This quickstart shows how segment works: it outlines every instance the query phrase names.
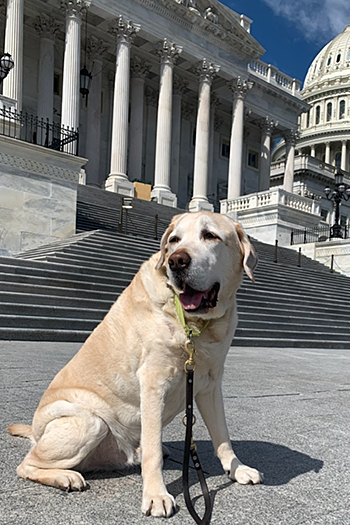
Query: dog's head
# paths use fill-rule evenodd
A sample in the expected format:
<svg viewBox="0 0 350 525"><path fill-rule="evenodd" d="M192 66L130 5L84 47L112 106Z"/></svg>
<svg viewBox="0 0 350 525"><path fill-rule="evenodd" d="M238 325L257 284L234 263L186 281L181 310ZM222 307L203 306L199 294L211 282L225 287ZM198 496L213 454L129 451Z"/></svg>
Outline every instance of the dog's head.
<svg viewBox="0 0 350 525"><path fill-rule="evenodd" d="M253 248L240 225L227 216L209 212L197 212L175 216L162 238L160 256L156 270L164 268L167 275L169 284L179 296L183 308L188 315L199 316L206 318L217 318L222 316L230 305L241 281L243 267L251 281L253 278L253 271L257 263L257 258Z"/></svg>

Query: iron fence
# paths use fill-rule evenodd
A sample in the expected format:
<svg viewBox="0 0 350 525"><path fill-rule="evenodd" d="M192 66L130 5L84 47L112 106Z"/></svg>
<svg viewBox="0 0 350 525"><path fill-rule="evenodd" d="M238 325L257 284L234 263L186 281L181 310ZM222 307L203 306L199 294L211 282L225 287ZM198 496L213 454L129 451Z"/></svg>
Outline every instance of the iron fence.
<svg viewBox="0 0 350 525"><path fill-rule="evenodd" d="M332 238L332 226L323 226L325 227L311 228L306 228L302 230L295 229L291 231L291 245L298 244L304 244L316 242L321 242ZM341 229L342 238L347 239L349 235L349 231L347 226L342 226Z"/></svg>
<svg viewBox="0 0 350 525"><path fill-rule="evenodd" d="M78 132L47 120L22 112L18 112L14 109L3 107L0 110L0 135L10 137L58 151L64 151L71 154L78 154L78 144L79 134Z"/></svg>

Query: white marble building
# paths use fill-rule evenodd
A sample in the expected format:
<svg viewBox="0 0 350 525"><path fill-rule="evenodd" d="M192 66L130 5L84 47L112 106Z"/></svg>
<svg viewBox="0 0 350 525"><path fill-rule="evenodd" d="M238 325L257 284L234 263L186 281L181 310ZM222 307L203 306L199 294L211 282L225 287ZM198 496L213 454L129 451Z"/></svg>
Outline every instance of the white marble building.
<svg viewBox="0 0 350 525"><path fill-rule="evenodd" d="M0 0L0 33L3 39L3 50L12 54L16 65L3 84L3 96L16 101L17 109L75 130L79 129L79 147L74 143L65 146L64 151L89 159L85 166L88 183L126 194L133 193L132 180L151 182L153 196L161 203L195 209L210 209L222 199L235 199L246 194L269 190L270 178L271 144L274 138L283 135L290 137L288 155L289 163L285 170L284 185L286 191L292 191L293 183L294 136L300 114L309 108L300 96L300 83L259 60L264 50L250 33L251 19L234 12L216 0L31 0ZM84 65L92 75L91 89L88 98L83 99L79 92L79 72Z"/></svg>

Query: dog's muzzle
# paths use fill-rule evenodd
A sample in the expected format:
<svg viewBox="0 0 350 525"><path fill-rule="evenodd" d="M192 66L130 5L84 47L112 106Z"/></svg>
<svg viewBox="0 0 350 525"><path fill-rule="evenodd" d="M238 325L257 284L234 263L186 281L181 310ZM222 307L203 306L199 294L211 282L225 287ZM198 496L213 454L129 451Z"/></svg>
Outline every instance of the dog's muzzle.
<svg viewBox="0 0 350 525"><path fill-rule="evenodd" d="M211 287L204 291L199 291L194 289L190 286L186 284L183 291L179 294L179 298L183 309L192 313L199 311L203 312L215 307L217 305L219 289L220 289L220 284L217 282Z"/></svg>

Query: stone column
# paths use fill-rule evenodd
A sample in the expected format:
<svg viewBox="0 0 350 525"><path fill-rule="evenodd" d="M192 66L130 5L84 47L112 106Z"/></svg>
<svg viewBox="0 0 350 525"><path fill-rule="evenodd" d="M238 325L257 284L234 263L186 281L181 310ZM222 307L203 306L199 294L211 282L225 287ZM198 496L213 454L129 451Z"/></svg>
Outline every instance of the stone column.
<svg viewBox="0 0 350 525"><path fill-rule="evenodd" d="M179 184L180 162L181 127L182 117L182 97L188 85L188 81L175 74L174 79L173 109L172 116L172 139L171 162L171 188L175 195L178 195Z"/></svg>
<svg viewBox="0 0 350 525"><path fill-rule="evenodd" d="M262 132L261 135L260 162L259 171L259 191L269 190L270 186L270 179L271 157L271 137L272 131L276 124L275 122L268 117L267 116L261 125Z"/></svg>
<svg viewBox="0 0 350 525"><path fill-rule="evenodd" d="M230 153L228 175L228 193L227 197L229 200L238 198L241 194L243 154L243 142L244 120L244 101L248 90L252 88L253 83L239 77L228 85L233 93L233 107L232 122L230 144Z"/></svg>
<svg viewBox="0 0 350 525"><path fill-rule="evenodd" d="M326 142L325 145L325 163L330 164L330 142Z"/></svg>
<svg viewBox="0 0 350 525"><path fill-rule="evenodd" d="M203 210L213 211L213 205L208 202L208 179L210 132L210 95L211 85L214 78L219 71L219 67L204 59L197 69L199 76L199 93L197 117L194 166L193 196L189 204L189 211L193 212Z"/></svg>
<svg viewBox="0 0 350 525"><path fill-rule="evenodd" d="M159 93L149 86L146 86L145 90L146 108L146 121L144 158L145 170L145 181L150 182L153 186L154 182L155 153L156 145L156 137L157 129L156 131L157 110Z"/></svg>
<svg viewBox="0 0 350 525"><path fill-rule="evenodd" d="M101 102L102 80L102 71L103 65L102 58L109 46L104 41L92 36L88 39L87 46L87 55L92 65L91 71L92 75L92 80L90 90L88 97L87 112L86 141L86 154L90 160L85 167L87 178L87 184L99 187L103 186L100 176L100 163L101 141Z"/></svg>
<svg viewBox="0 0 350 525"><path fill-rule="evenodd" d="M134 188L127 175L128 132L129 96L130 74L130 52L131 44L138 31L140 30L140 26L127 19L120 15L109 28L109 32L117 37L116 66L114 92L112 133L111 162L110 169L111 171L105 185L106 190L130 196L134 196Z"/></svg>
<svg viewBox="0 0 350 525"><path fill-rule="evenodd" d="M11 54L14 61L14 67L3 81L3 95L17 101L17 110L22 111L22 98L23 56L23 0L8 0L7 5L7 13L5 35L4 52Z"/></svg>
<svg viewBox="0 0 350 525"><path fill-rule="evenodd" d="M315 159L316 155L315 148L315 144L312 144L311 147L311 157L314 157Z"/></svg>
<svg viewBox="0 0 350 525"><path fill-rule="evenodd" d="M347 164L347 140L342 140L341 160L341 168L342 170L346 170Z"/></svg>
<svg viewBox="0 0 350 525"><path fill-rule="evenodd" d="M283 185L283 189L293 194L294 172L294 163L295 149L296 141L298 137L298 132L292 129L287 133L285 134L286 148L286 158L284 178Z"/></svg>
<svg viewBox="0 0 350 525"><path fill-rule="evenodd" d="M61 122L62 127L71 130L77 131L79 127L80 99L80 59L81 37L81 24L82 18L86 13L91 3L91 0L62 0L61 5L66 11L66 19L65 48L63 70L62 93ZM76 153L76 143L72 143L64 147L64 151L72 153Z"/></svg>
<svg viewBox="0 0 350 525"><path fill-rule="evenodd" d="M145 79L149 72L151 65L135 55L131 62L131 102L130 121L129 144L129 166L128 173L131 180L136 179L141 180L142 176L143 135L144 117L144 91Z"/></svg>
<svg viewBox="0 0 350 525"><path fill-rule="evenodd" d="M40 52L39 65L38 88L38 96L37 115L38 119L43 119L43 124L47 124L47 121L52 124L53 120L54 86L54 45L55 37L59 29L59 25L54 18L42 15L37 17L34 27L40 37ZM38 143L43 145L51 143L52 138L51 133L50 126L47 126L47 130L41 128L37 139Z"/></svg>
<svg viewBox="0 0 350 525"><path fill-rule="evenodd" d="M182 51L181 47L165 39L159 45L157 51L161 59L160 76L160 83L158 107L155 166L155 183L152 192L152 197L157 199L158 203L176 207L177 203L176 195L171 192L170 185L171 142L172 107L173 77L173 70L174 64Z"/></svg>
<svg viewBox="0 0 350 525"><path fill-rule="evenodd" d="M220 100L214 91L211 96L210 115L210 137L209 141L208 182L208 195L215 199L217 191L216 189L217 183L217 174L214 168L214 152L215 136L215 132L218 132L222 124L222 119L216 115L215 110L220 104Z"/></svg>

